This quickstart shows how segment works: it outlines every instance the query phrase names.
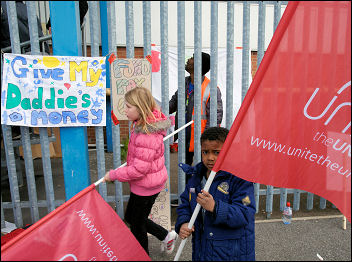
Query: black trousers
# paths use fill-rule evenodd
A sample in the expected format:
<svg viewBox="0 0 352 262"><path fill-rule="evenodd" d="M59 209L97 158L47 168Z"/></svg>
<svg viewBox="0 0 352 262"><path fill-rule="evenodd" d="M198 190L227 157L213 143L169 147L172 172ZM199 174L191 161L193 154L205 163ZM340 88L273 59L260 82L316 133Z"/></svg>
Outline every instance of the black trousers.
<svg viewBox="0 0 352 262"><path fill-rule="evenodd" d="M149 255L148 243L148 239L147 232L155 236L161 241L165 239L168 233L168 230L157 224L148 218L152 207L159 193L151 196L140 196L135 194L131 192L126 211L125 215L125 219L130 225L131 231L140 244Z"/></svg>

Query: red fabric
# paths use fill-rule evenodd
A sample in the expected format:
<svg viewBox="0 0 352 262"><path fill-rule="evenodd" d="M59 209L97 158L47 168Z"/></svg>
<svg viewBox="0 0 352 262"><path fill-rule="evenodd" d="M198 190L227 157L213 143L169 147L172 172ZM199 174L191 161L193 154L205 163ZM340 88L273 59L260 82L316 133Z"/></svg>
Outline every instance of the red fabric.
<svg viewBox="0 0 352 262"><path fill-rule="evenodd" d="M108 60L110 64L116 59L116 56L113 52L108 59Z"/></svg>
<svg viewBox="0 0 352 262"><path fill-rule="evenodd" d="M111 116L114 124L117 125L119 124L119 121L113 111L112 109L111 114Z"/></svg>
<svg viewBox="0 0 352 262"><path fill-rule="evenodd" d="M149 55L147 55L146 58L150 63L151 65L152 63L152 57Z"/></svg>
<svg viewBox="0 0 352 262"><path fill-rule="evenodd" d="M16 236L23 232L25 229L22 228L18 228L5 235L1 236L1 246L2 246L8 242Z"/></svg>
<svg viewBox="0 0 352 262"><path fill-rule="evenodd" d="M213 170L224 170L250 181L285 188L301 189L318 195L330 201L351 221L351 2L336 1L326 2L308 2L302 1L289 3L250 87Z"/></svg>
<svg viewBox="0 0 352 262"><path fill-rule="evenodd" d="M10 232L6 234L1 236L1 246L2 246L8 242L16 236L23 232L26 229L32 225L30 224L26 224L26 226L22 228L18 228L13 230Z"/></svg>
<svg viewBox="0 0 352 262"><path fill-rule="evenodd" d="M1 257L3 261L10 260L26 261L31 260L60 261L58 260L82 261L97 260L95 261L113 260L111 261L122 260L128 261L135 260L151 260L127 227L119 217L103 199L95 189L93 184L62 205L1 247Z"/></svg>

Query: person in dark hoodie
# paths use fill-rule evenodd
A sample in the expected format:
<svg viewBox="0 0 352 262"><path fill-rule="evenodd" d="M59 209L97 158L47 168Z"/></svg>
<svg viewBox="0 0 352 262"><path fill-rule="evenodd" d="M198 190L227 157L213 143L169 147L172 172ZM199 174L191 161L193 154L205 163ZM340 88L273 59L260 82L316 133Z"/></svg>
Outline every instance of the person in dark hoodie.
<svg viewBox="0 0 352 262"><path fill-rule="evenodd" d="M210 119L210 81L205 75L210 69L210 55L206 53L202 52L202 83L201 88L203 96L201 98L201 133L209 127ZM186 92L185 97L185 115L186 113L185 123L187 123L193 119L194 119L194 54L193 57L189 58L185 66L185 70L191 75L185 78L185 88ZM192 165L193 161L194 151L194 123L186 128L186 164ZM175 129L179 128L178 127L178 114L177 110L178 96L177 90L169 102L169 114L176 112L175 121ZM221 94L219 87L217 87L217 124L220 125L223 115L223 110ZM186 176L186 184L187 182L190 176ZM177 137L175 134L175 141Z"/></svg>
<svg viewBox="0 0 352 262"><path fill-rule="evenodd" d="M29 26L28 21L27 7L23 1L16 1L16 6L18 26L19 36L20 43L22 43L30 40ZM7 9L6 2L1 0L1 26L0 30L1 38L1 49L11 46L10 32L9 29ZM39 38L44 36L43 33L41 24L38 17L37 19L38 35ZM48 44L45 41L44 46L44 51L42 46L40 46L41 52L48 55L50 53ZM30 46L24 48L24 53L30 53Z"/></svg>

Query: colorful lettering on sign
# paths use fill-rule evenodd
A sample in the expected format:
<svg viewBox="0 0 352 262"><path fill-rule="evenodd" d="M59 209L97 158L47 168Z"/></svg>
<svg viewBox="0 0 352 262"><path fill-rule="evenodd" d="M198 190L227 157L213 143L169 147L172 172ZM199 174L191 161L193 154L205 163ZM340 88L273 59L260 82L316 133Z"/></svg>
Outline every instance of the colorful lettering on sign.
<svg viewBox="0 0 352 262"><path fill-rule="evenodd" d="M106 122L106 81L105 58L93 57L57 57L5 54L3 67L4 75L2 84L4 88L1 94L2 124L15 125L44 126L84 126L93 125L105 126Z"/></svg>
<svg viewBox="0 0 352 262"><path fill-rule="evenodd" d="M113 99L114 103L113 106L113 110L118 119L125 120L127 119L124 112L124 97L125 93L132 89L136 87L145 87L151 90L151 65L148 59L139 59L133 58L131 59L117 59L112 62L112 72L111 76L112 90Z"/></svg>

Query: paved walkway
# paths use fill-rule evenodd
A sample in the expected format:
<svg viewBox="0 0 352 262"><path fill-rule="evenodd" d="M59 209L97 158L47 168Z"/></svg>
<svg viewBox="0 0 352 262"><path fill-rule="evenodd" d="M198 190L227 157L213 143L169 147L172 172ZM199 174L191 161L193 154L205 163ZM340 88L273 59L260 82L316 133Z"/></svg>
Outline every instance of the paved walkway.
<svg viewBox="0 0 352 262"><path fill-rule="evenodd" d="M291 225L284 225L281 220L277 219L256 221L256 260L261 261L317 261L321 260L334 261L351 261L351 224L347 221L347 229L343 231L342 224L342 216L325 216L321 217L294 218ZM173 261L179 245L181 241L178 238L174 252L170 255L160 252L160 242L153 236L149 236L149 242L150 256L153 261ZM179 260L182 261L188 261L192 259L191 239L187 241Z"/></svg>

